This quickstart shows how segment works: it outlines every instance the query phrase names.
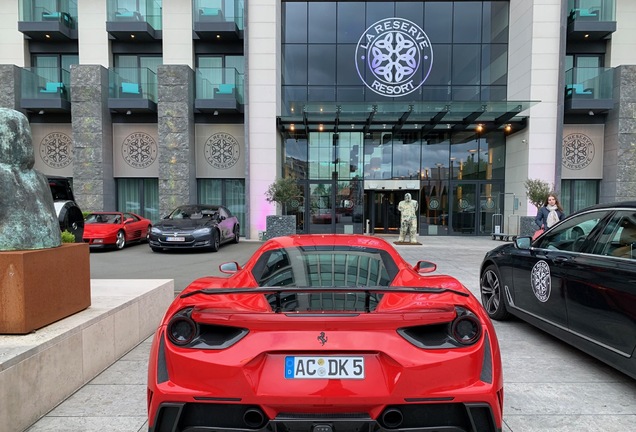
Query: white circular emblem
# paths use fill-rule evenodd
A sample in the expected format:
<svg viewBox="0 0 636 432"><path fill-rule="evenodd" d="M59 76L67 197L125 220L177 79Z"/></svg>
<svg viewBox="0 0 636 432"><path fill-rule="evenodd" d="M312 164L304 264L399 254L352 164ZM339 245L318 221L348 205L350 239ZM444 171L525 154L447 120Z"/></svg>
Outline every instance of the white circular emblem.
<svg viewBox="0 0 636 432"><path fill-rule="evenodd" d="M485 203L485 208L489 209L493 209L495 206L494 200L491 198L487 198L486 202Z"/></svg>
<svg viewBox="0 0 636 432"><path fill-rule="evenodd" d="M418 89L427 79L432 68L433 58L433 52L428 36L419 26L408 20L400 18L388 18L376 22L368 28L361 36L356 48L356 66L359 77L369 89L380 95L388 97L398 97L410 94Z"/></svg>
<svg viewBox="0 0 636 432"><path fill-rule="evenodd" d="M40 144L40 155L44 163L52 168L61 169L72 163L71 137L63 133L55 132L46 135L42 140Z"/></svg>
<svg viewBox="0 0 636 432"><path fill-rule="evenodd" d="M142 132L136 132L127 136L122 144L122 152L123 158L127 164L136 169L141 169L149 167L157 159L157 145L153 137L146 133Z"/></svg>
<svg viewBox="0 0 636 432"><path fill-rule="evenodd" d="M549 265L546 261L541 260L534 265L531 272L531 286L535 295L540 302L545 302L549 299L551 291L551 277Z"/></svg>
<svg viewBox="0 0 636 432"><path fill-rule="evenodd" d="M431 198L429 202L429 208L434 210L438 208L439 208L440 203L438 199L434 198Z"/></svg>
<svg viewBox="0 0 636 432"><path fill-rule="evenodd" d="M240 154L240 147L238 141L231 135L227 133L216 133L209 137L204 146L204 154L208 163L215 168L220 169L227 169L232 167L238 162Z"/></svg>
<svg viewBox="0 0 636 432"><path fill-rule="evenodd" d="M595 152L593 141L586 135L581 133L575 133L566 136L563 140L563 159L562 164L563 166L572 170L580 170L588 166L594 158Z"/></svg>
<svg viewBox="0 0 636 432"><path fill-rule="evenodd" d="M459 207L464 210L468 208L470 204L469 203L466 199L460 199L459 202Z"/></svg>

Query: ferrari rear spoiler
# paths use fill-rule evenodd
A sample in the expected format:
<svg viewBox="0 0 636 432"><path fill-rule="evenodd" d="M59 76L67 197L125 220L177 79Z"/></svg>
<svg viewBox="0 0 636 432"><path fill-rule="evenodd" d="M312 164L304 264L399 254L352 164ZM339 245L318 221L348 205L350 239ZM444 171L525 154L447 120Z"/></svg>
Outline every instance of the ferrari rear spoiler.
<svg viewBox="0 0 636 432"><path fill-rule="evenodd" d="M197 290L180 295L180 298L186 298L191 296L200 294L207 295L250 294L269 294L275 296L275 310L281 310L281 298L284 294L297 293L340 293L344 294L349 293L365 293L365 311L369 312L370 308L371 294L397 293L418 294L426 293L439 294L450 292L465 297L469 297L468 293L449 288L437 287L391 287L381 286L371 287L361 286L339 287L301 287L287 286L285 287L269 287L247 288L225 288L221 289L211 288Z"/></svg>

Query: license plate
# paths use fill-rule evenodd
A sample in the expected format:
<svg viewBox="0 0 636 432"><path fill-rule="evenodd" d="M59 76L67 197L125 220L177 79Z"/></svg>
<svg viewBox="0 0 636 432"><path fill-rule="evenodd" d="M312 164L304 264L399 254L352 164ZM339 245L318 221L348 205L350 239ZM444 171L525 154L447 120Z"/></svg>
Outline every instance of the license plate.
<svg viewBox="0 0 636 432"><path fill-rule="evenodd" d="M185 237L168 237L167 236L166 241L173 242L183 242L185 241Z"/></svg>
<svg viewBox="0 0 636 432"><path fill-rule="evenodd" d="M302 378L303 379L363 379L365 375L364 366L364 358L351 356L341 357L285 356L285 378L294 379Z"/></svg>

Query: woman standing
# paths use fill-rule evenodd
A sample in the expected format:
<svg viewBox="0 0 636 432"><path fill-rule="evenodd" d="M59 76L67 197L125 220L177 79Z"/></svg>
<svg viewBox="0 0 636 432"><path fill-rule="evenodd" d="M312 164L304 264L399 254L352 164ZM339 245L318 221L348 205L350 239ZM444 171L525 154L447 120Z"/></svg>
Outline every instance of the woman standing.
<svg viewBox="0 0 636 432"><path fill-rule="evenodd" d="M546 230L548 229L561 220L565 218L564 212L557 198L554 194L549 194L543 206L539 210L535 220L535 222L539 228Z"/></svg>

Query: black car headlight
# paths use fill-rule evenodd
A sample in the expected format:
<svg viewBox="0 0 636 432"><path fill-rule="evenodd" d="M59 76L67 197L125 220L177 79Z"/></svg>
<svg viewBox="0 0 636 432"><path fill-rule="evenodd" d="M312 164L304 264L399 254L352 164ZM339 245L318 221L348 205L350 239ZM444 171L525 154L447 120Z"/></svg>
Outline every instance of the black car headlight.
<svg viewBox="0 0 636 432"><path fill-rule="evenodd" d="M213 228L207 227L203 228L200 228L193 231L193 235L196 236L207 235L211 234Z"/></svg>
<svg viewBox="0 0 636 432"><path fill-rule="evenodd" d="M401 328L397 330L398 334L417 347L428 349L440 349L455 348L473 345L479 341L483 333L481 323L478 317L467 309L459 306L455 308L456 312L455 318L449 322L440 323Z"/></svg>
<svg viewBox="0 0 636 432"><path fill-rule="evenodd" d="M169 321L167 327L167 336L170 342L177 346L190 348L205 349L224 349L233 345L249 333L248 329L223 325L207 324L198 322L192 318L193 308L189 307L178 312Z"/></svg>

